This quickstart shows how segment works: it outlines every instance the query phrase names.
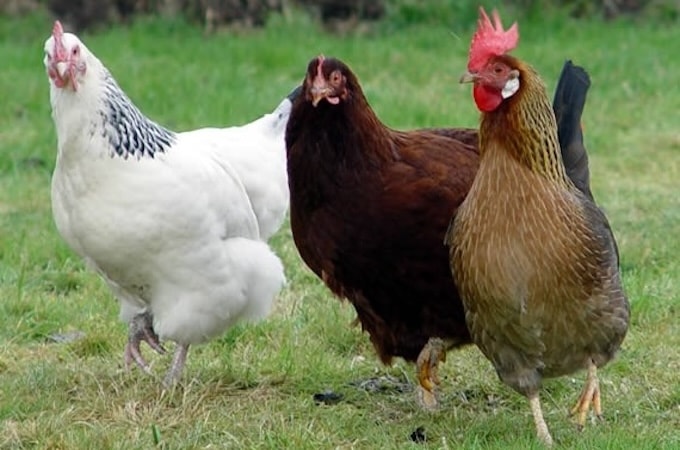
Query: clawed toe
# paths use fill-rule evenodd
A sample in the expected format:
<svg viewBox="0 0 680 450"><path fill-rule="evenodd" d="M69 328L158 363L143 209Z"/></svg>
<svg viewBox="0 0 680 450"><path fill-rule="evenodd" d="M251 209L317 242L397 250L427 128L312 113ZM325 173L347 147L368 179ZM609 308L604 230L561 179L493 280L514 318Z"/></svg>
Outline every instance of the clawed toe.
<svg viewBox="0 0 680 450"><path fill-rule="evenodd" d="M137 315L132 318L129 323L128 342L125 348L124 359L126 368L129 368L133 360L146 374L151 372L150 367L142 355L140 348L141 342L145 342L155 351L160 354L167 352L160 342L158 336L153 329L153 320L151 315L148 311Z"/></svg>
<svg viewBox="0 0 680 450"><path fill-rule="evenodd" d="M446 352L444 342L439 338L430 338L428 342L421 351L417 359L417 369L419 384L417 388L417 401L421 407L427 410L435 410L438 406L438 402L436 392L437 387L440 383L438 372L438 363L445 360Z"/></svg>
<svg viewBox="0 0 680 450"><path fill-rule="evenodd" d="M588 374L583 389L575 406L570 411L570 416L575 416L577 428L580 432L584 429L588 412L592 407L594 415L599 421L603 421L599 384L597 376L597 368L592 361L588 367Z"/></svg>
<svg viewBox="0 0 680 450"><path fill-rule="evenodd" d="M151 370L149 365L143 357L140 350L139 346L139 342L128 342L125 347L124 356L125 366L128 371L133 361L142 369L145 373L150 374Z"/></svg>

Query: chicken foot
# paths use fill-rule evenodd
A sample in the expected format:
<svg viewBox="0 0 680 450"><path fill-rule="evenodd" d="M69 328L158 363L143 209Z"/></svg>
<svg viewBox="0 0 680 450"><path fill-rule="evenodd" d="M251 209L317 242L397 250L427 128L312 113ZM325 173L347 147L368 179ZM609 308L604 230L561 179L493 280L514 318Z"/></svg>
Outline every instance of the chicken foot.
<svg viewBox="0 0 680 450"><path fill-rule="evenodd" d="M446 350L444 342L441 338L430 338L421 351L416 361L419 384L417 388L417 400L421 407L427 410L433 410L437 408L438 402L436 395L436 389L440 382L438 374L438 363L445 361L446 355Z"/></svg>
<svg viewBox="0 0 680 450"><path fill-rule="evenodd" d="M124 355L125 366L128 370L133 360L145 373L150 374L151 370L149 365L141 354L140 345L142 341L147 342L148 345L159 354L167 352L160 343L157 335L153 329L153 321L150 312L146 312L138 314L129 321L128 342L125 348Z"/></svg>
<svg viewBox="0 0 680 450"><path fill-rule="evenodd" d="M166 388L170 388L178 382L181 377L182 372L185 364L189 346L188 344L177 344L171 365L164 379L163 383Z"/></svg>
<svg viewBox="0 0 680 450"><path fill-rule="evenodd" d="M592 404L595 415L598 419L602 419L602 412L600 395L599 382L597 375L597 367L591 359L588 365L586 381L581 394L576 404L570 411L570 416L577 416L576 420L579 430L584 429L587 414Z"/></svg>
<svg viewBox="0 0 680 450"><path fill-rule="evenodd" d="M540 400L537 392L528 395L529 402L537 432L538 439L547 447L552 447L553 443L553 440L543 416Z"/></svg>

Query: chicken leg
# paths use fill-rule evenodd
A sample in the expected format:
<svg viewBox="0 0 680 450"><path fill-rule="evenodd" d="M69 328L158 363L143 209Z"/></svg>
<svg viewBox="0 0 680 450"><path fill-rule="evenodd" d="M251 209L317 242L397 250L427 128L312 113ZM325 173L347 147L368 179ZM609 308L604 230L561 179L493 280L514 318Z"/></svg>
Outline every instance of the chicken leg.
<svg viewBox="0 0 680 450"><path fill-rule="evenodd" d="M173 358L172 364L165 377L163 383L166 388L170 388L178 382L181 377L182 372L185 364L189 345L187 344L177 344Z"/></svg>
<svg viewBox="0 0 680 450"><path fill-rule="evenodd" d="M153 321L150 312L146 312L138 314L131 319L129 323L128 340L124 353L125 365L128 369L133 360L147 374L151 373L150 367L142 355L140 349L140 345L142 341L147 342L149 346L159 354L165 353L164 347L160 344L159 339L153 328Z"/></svg>
<svg viewBox="0 0 680 450"><path fill-rule="evenodd" d="M446 349L442 338L430 338L421 351L416 361L419 384L417 391L417 400L421 407L427 410L432 410L436 409L438 402L436 396L436 389L440 382L438 375L438 365L440 361L445 361L446 355Z"/></svg>
<svg viewBox="0 0 680 450"><path fill-rule="evenodd" d="M595 415L598 419L602 419L602 413L600 396L599 381L597 375L597 367L591 359L588 365L587 377L581 394L575 406L571 409L570 416L577 415L577 425L580 430L584 429L587 413L592 405Z"/></svg>
<svg viewBox="0 0 680 450"><path fill-rule="evenodd" d="M536 428L538 439L547 447L552 447L553 443L553 440L543 416L542 410L539 397L537 391L528 395L530 405Z"/></svg>

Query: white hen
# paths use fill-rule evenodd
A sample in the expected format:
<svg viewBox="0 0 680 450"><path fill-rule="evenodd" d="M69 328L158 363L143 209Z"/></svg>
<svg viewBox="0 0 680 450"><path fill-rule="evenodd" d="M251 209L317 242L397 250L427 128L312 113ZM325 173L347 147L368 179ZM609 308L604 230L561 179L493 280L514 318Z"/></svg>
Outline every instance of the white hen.
<svg viewBox="0 0 680 450"><path fill-rule="evenodd" d="M285 147L283 137L295 90L274 112L244 126L174 133L147 119L121 90L105 66L72 33L65 33L58 21L45 45L45 65L50 82L50 97L58 141L58 152L52 182L52 206L56 226L68 245L104 278L121 304L120 318L129 324L129 339L125 352L126 366L134 361L148 373L149 367L139 351L142 340L159 352L164 351L158 340L173 340L177 345L172 365L164 380L168 386L180 379L189 345L213 339L239 320L264 318L285 281L282 264L265 242L282 224L288 205Z"/></svg>

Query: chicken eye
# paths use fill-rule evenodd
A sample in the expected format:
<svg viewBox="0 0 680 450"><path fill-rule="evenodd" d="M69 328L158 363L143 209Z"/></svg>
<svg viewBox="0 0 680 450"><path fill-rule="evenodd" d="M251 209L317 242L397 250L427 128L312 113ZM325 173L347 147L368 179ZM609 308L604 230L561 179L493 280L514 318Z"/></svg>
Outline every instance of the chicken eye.
<svg viewBox="0 0 680 450"><path fill-rule="evenodd" d="M333 84L337 84L340 83L341 79L341 75L339 71L334 71L331 75L331 81Z"/></svg>
<svg viewBox="0 0 680 450"><path fill-rule="evenodd" d="M79 46L78 48L77 46L72 49L72 54L73 56L77 56L79 52Z"/></svg>

